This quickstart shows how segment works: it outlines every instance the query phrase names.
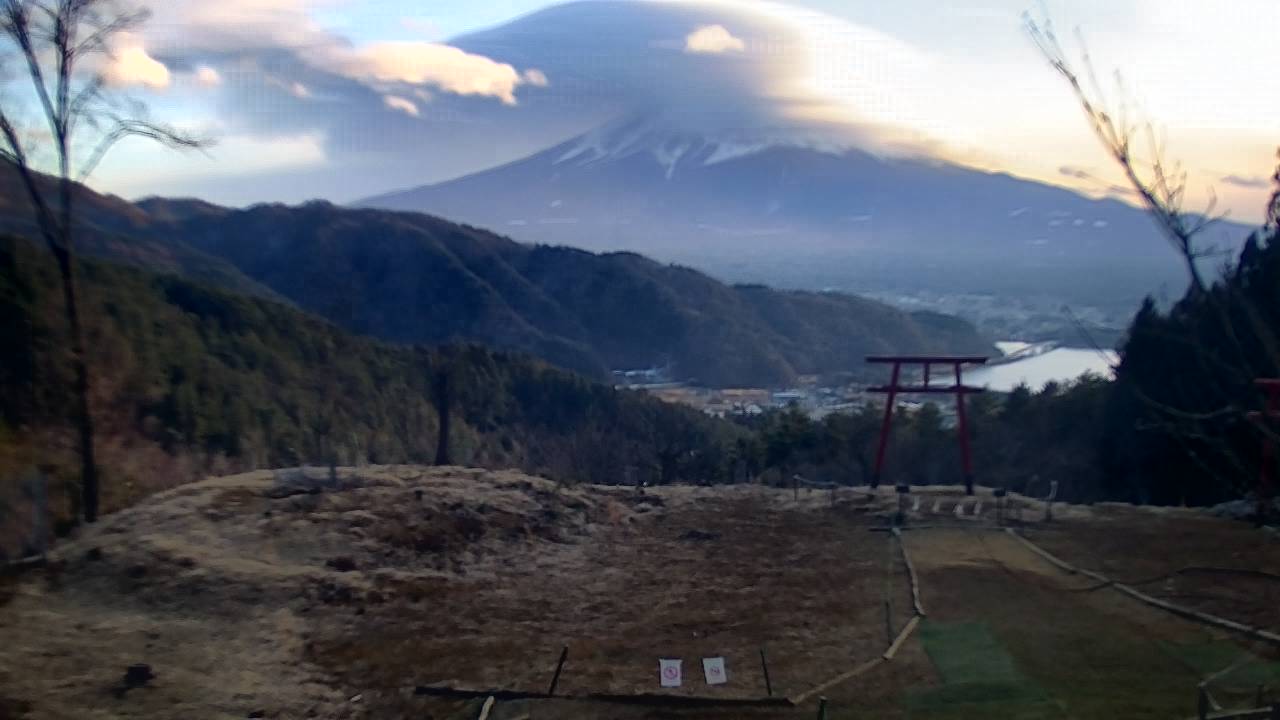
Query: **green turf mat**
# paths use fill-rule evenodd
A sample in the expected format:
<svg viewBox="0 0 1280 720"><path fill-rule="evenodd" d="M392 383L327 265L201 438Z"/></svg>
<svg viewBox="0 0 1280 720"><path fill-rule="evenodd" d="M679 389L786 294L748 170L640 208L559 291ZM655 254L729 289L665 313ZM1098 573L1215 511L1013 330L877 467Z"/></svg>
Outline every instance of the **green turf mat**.
<svg viewBox="0 0 1280 720"><path fill-rule="evenodd" d="M943 686L908 693L906 700L910 717L934 720L975 717L997 717L1018 720L1038 720L1063 717L1061 710L1038 685L1020 672L1013 659L983 623L939 623L926 621L922 626L920 636L926 652L943 679Z"/></svg>

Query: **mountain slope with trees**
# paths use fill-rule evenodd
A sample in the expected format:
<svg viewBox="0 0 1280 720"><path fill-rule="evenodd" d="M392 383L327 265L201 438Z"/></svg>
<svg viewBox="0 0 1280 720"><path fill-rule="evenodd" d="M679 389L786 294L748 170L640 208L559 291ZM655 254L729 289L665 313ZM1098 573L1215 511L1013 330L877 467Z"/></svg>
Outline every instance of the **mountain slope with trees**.
<svg viewBox="0 0 1280 720"><path fill-rule="evenodd" d="M989 352L989 345L970 324L941 315L903 312L884 304L845 294L777 291L759 286L728 286L692 269L658 263L633 253L596 254L562 247L524 245L486 231L421 214L345 208L318 201L295 207L265 204L239 211L193 200L149 199L133 204L81 189L83 247L87 254L176 273L242 293L289 302L355 332L397 342L437 344L460 340L531 353L563 367L603 379L610 370L670 366L675 376L714 385L785 385L801 374L859 371L867 354L890 352ZM0 207L0 228L30 236L25 206Z"/></svg>
<svg viewBox="0 0 1280 720"><path fill-rule="evenodd" d="M97 426L104 509L117 508L146 493L215 472L302 464L435 462L441 402L453 407L449 448L452 463L498 468L517 467L568 481L622 482L627 468L654 481L714 477L724 447L741 431L687 408L597 383L528 358L468 345L429 349L389 344L349 334L329 323L289 307L127 267L86 260L80 266L89 363L98 376L91 401ZM33 467L48 467L58 488L76 485L65 407L72 401L55 267L49 255L24 241L0 237L0 406L0 476L17 477ZM0 511L15 507L17 482L5 486ZM451 392L443 398L434 390L441 374L449 376ZM60 503L67 494L54 490L50 495Z"/></svg>
<svg viewBox="0 0 1280 720"><path fill-rule="evenodd" d="M523 245L491 233L419 214L341 208L321 201L294 208L274 205L180 219L167 232L203 252L226 260L250 277L302 306L354 331L396 341L436 343L459 339L531 352L565 367L602 377L608 370L670 365L677 376L715 385L781 385L801 374L844 371L862 367L864 355L877 352L984 352L989 347L968 324L906 313L878 303L846 295L773 291L762 287L729 287L693 270L658 263L632 253L595 254L567 248ZM139 205L155 214L166 208L163 200Z"/></svg>

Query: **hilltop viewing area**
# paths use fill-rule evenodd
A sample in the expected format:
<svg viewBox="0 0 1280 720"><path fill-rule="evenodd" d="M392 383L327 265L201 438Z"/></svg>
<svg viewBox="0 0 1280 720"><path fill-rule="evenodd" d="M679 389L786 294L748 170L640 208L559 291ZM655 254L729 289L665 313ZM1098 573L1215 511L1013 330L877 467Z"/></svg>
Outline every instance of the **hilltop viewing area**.
<svg viewBox="0 0 1280 720"><path fill-rule="evenodd" d="M1280 96L1271 89L1280 2L946 0L0 0L0 720L1280 720Z"/></svg>
<svg viewBox="0 0 1280 720"><path fill-rule="evenodd" d="M886 532L901 505L894 490L733 487L567 487L518 473L400 466L348 469L263 472L204 481L155 496L113 516L50 553L47 564L4 580L0 644L7 648L0 707L11 716L50 717L474 717L492 694L491 718L813 717L823 697L830 717L953 718L1196 717L1202 683L1213 711L1260 707L1280 700L1280 636L1218 627L1150 603L1167 603L1251 627L1273 625L1280 594L1280 541L1199 510L1053 504L1016 495L999 500L981 486L972 498L951 487L913 487L900 534ZM684 659L684 685L659 688L658 659ZM699 659L723 658L728 682L705 685ZM141 662L154 677L130 687L124 669ZM1082 572L1068 573L1027 545L1028 541ZM1144 602L1119 589L1124 582L1152 600ZM562 647L567 657L550 694Z"/></svg>

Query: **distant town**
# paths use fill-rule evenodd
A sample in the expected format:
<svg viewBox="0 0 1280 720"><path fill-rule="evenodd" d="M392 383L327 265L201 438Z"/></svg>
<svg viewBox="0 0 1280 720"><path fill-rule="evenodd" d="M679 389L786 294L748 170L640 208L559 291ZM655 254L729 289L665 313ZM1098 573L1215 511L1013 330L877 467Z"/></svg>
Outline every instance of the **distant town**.
<svg viewBox="0 0 1280 720"><path fill-rule="evenodd" d="M800 375L793 386L784 388L711 388L692 383L672 380L667 369L653 368L643 370L617 371L613 373L615 387L644 392L667 402L687 405L717 418L730 418L763 414L770 409L797 408L816 421L834 413L856 413L870 405L883 406L885 396L868 391L877 383L845 379L824 378L818 375ZM955 422L955 409L948 397L937 403L944 425L949 426ZM926 403L906 396L898 399L896 407L910 411L921 408Z"/></svg>

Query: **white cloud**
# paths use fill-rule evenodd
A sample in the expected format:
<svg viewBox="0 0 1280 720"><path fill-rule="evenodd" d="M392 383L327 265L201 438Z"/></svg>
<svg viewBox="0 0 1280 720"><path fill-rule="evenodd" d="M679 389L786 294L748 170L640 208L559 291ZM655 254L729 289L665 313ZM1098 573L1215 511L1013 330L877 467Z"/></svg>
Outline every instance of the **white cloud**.
<svg viewBox="0 0 1280 720"><path fill-rule="evenodd" d="M405 113L415 118L420 116L418 106L412 101L402 97L393 95L387 95L383 97L383 102L386 107L390 109Z"/></svg>
<svg viewBox="0 0 1280 720"><path fill-rule="evenodd" d="M523 74L524 81L530 85L542 88L548 87L549 81L546 75L542 71L535 68L526 70Z"/></svg>
<svg viewBox="0 0 1280 720"><path fill-rule="evenodd" d="M115 38L113 51L102 69L102 75L108 84L119 87L132 86L140 86L155 90L167 88L171 79L169 70L166 66L149 55L139 38L130 34L121 34Z"/></svg>
<svg viewBox="0 0 1280 720"><path fill-rule="evenodd" d="M699 28L686 37L685 51L689 53L702 54L721 54L732 51L741 52L746 49L745 41L734 36L722 25L707 25Z"/></svg>
<svg viewBox="0 0 1280 720"><path fill-rule="evenodd" d="M149 36L162 37L173 50L188 52L203 50L230 51L269 48L295 48L327 40L331 37L309 16L312 11L337 4L340 0L167 0L161 3L152 3L153 18L146 27Z"/></svg>
<svg viewBox="0 0 1280 720"><path fill-rule="evenodd" d="M326 163L325 140L319 132L306 134L265 137L232 134L219 136L218 141L204 156L175 153L157 144L138 139L126 139L116 151L109 154L95 175L95 183L110 187L112 191L131 197L155 192L168 184L212 177L234 177L287 169L321 167Z"/></svg>
<svg viewBox="0 0 1280 720"><path fill-rule="evenodd" d="M263 81L268 85L280 88L294 97L300 99L307 99L311 97L311 90L304 84L297 81L289 81L273 75L267 74L263 74ZM251 64L249 67L257 67Z"/></svg>
<svg viewBox="0 0 1280 720"><path fill-rule="evenodd" d="M1272 183L1271 179L1261 175L1248 177L1235 174L1231 174L1219 179L1222 183L1235 186L1253 189L1263 189L1271 187Z"/></svg>
<svg viewBox="0 0 1280 720"><path fill-rule="evenodd" d="M220 73L214 68L207 66L197 66L194 76L197 83L203 87L215 87L221 85L222 81Z"/></svg>
<svg viewBox="0 0 1280 720"><path fill-rule="evenodd" d="M389 83L393 82L429 86L452 94L491 97L509 105L517 104L515 91L521 84L544 85L547 79L540 71L531 70L522 75L512 65L495 61L483 55L472 54L451 46L424 42L381 42L358 48L335 46L313 49L304 55L317 66L348 77L366 82Z"/></svg>

